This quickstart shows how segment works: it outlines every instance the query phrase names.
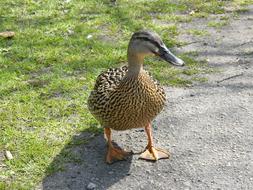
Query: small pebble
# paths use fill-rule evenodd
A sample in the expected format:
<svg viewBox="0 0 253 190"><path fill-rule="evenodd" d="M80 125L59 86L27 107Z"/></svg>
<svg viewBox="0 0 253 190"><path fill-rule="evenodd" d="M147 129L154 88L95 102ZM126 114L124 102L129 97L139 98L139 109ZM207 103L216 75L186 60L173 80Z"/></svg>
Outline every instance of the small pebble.
<svg viewBox="0 0 253 190"><path fill-rule="evenodd" d="M184 185L188 187L191 187L191 182L190 181L186 181L185 183L184 181Z"/></svg>
<svg viewBox="0 0 253 190"><path fill-rule="evenodd" d="M97 186L97 185L91 182L87 185L87 190L92 190L96 188Z"/></svg>
<svg viewBox="0 0 253 190"><path fill-rule="evenodd" d="M94 36L90 34L88 35L87 35L86 39L90 39Z"/></svg>
<svg viewBox="0 0 253 190"><path fill-rule="evenodd" d="M67 30L68 35L73 35L74 33L74 31L70 29Z"/></svg>
<svg viewBox="0 0 253 190"><path fill-rule="evenodd" d="M193 10L188 14L190 15L194 15L195 13L195 11Z"/></svg>

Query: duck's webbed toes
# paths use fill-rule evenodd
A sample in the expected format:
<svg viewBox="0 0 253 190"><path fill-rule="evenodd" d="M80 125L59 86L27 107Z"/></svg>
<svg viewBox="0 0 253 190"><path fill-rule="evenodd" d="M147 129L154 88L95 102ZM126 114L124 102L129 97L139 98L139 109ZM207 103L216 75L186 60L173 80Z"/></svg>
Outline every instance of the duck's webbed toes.
<svg viewBox="0 0 253 190"><path fill-rule="evenodd" d="M128 156L132 155L132 152L131 151L129 152L122 150L121 148L109 147L108 150L106 157L106 162L109 164L111 164L117 161L126 160Z"/></svg>
<svg viewBox="0 0 253 190"><path fill-rule="evenodd" d="M168 159L170 156L169 152L166 151L158 148L152 147L147 147L145 151L140 155L139 159L142 159L152 161L156 161L160 159Z"/></svg>

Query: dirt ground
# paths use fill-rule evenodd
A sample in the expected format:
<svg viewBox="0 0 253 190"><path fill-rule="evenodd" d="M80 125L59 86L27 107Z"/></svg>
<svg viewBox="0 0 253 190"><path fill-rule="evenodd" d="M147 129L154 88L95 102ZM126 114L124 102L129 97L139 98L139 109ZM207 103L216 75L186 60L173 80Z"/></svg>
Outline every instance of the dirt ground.
<svg viewBox="0 0 253 190"><path fill-rule="evenodd" d="M180 35L179 39L190 43L177 50L183 52L193 51L198 53L198 58L208 60L209 66L221 71L204 75L209 79L206 83L196 84L187 88L166 88L167 98L167 106L153 123L155 143L159 147L167 149L171 152L171 158L167 160L161 160L155 163L138 160L138 154L134 155L127 160L110 165L105 164L104 159L106 148L105 142L102 135L94 137L89 143L75 147L71 151L80 156L81 162L67 164L65 170L46 177L37 189L51 190L108 189L112 190L127 189L195 189L253 189L253 6L249 6L249 12L241 13L239 17L231 20L229 24L221 28L208 28L209 35L203 37L186 34ZM126 149L130 149L137 153L143 150L147 143L145 134L143 129L122 132L113 132L113 138L118 144ZM182 23L180 29L206 29L207 19L201 19L188 23ZM72 138L90 138L91 134L83 133Z"/></svg>

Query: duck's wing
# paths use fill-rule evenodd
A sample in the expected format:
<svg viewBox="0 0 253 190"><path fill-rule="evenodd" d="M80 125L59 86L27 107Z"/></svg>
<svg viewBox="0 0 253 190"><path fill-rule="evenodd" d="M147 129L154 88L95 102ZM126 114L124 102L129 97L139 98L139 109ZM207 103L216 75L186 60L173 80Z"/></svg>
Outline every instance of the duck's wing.
<svg viewBox="0 0 253 190"><path fill-rule="evenodd" d="M95 85L93 90L90 95L88 99L88 107L92 114L96 116L97 115L104 109L105 104L109 101L110 97L110 92L114 90L120 83L120 82L124 77L127 71L128 71L128 67L126 66L122 66L124 67L117 68L113 68L106 70L108 71L103 72L97 77Z"/></svg>
<svg viewBox="0 0 253 190"><path fill-rule="evenodd" d="M120 82L123 78L128 70L128 67L126 66L122 66L124 67L116 68L111 68L106 71L101 73L97 78L94 88L94 91L105 92L103 93L108 93L108 91L110 91L114 89L118 86Z"/></svg>

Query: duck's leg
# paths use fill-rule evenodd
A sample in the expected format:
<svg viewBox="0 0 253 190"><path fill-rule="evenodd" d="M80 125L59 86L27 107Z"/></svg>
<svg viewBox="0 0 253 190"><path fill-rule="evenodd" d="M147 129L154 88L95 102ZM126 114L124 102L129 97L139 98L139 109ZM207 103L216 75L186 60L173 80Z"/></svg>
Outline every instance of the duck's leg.
<svg viewBox="0 0 253 190"><path fill-rule="evenodd" d="M114 146L112 142L111 133L111 129L109 128L104 128L104 132L107 139L108 147L108 149L106 157L106 162L109 164L113 163L114 161L125 160L127 159L125 158L131 154L131 152L127 152L121 149L122 148L114 147Z"/></svg>
<svg viewBox="0 0 253 190"><path fill-rule="evenodd" d="M140 156L139 158L142 159L154 161L156 161L160 159L167 159L171 156L170 155L167 151L161 149L155 148L153 145L153 143L152 130L150 122L145 128L146 133L148 138L148 144L145 150Z"/></svg>

